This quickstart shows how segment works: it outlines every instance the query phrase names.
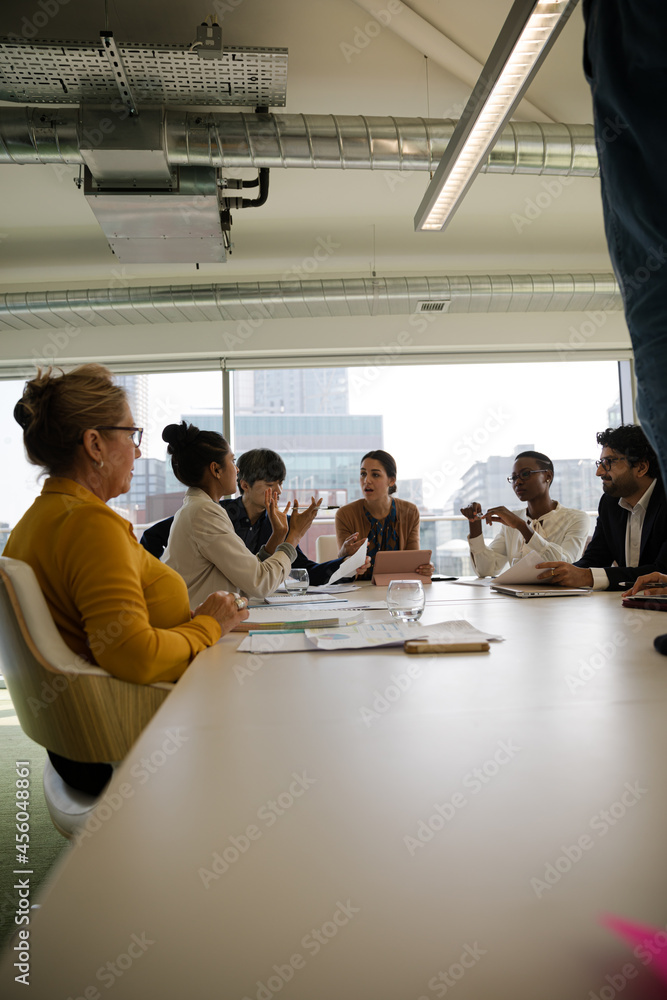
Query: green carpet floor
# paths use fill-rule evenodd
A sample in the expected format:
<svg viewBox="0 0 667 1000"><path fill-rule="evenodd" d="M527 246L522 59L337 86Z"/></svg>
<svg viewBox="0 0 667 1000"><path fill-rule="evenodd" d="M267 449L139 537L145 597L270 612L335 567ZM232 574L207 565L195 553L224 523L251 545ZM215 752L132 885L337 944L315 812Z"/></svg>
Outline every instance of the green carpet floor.
<svg viewBox="0 0 667 1000"><path fill-rule="evenodd" d="M8 691L3 689L0 693L0 949L4 946L17 928L14 918L18 902L18 893L14 886L19 876L14 875L14 869L31 869L33 874L22 876L30 879L31 904L39 901L39 886L43 884L62 852L67 849L68 843L53 827L45 804L42 787L42 775L46 751L23 734L16 718ZM28 865L16 864L16 761L28 761L30 768L30 819Z"/></svg>

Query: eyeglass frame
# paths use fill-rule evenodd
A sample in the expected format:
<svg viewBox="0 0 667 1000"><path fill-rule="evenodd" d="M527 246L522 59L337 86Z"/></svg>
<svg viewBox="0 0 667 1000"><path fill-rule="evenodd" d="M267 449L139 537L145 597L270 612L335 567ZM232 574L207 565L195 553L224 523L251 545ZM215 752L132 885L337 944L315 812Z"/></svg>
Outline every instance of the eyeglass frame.
<svg viewBox="0 0 667 1000"><path fill-rule="evenodd" d="M144 429L143 427L120 426L104 425L99 425L89 429L94 430L124 430L133 432L132 437L135 448L139 448L142 440ZM83 444L83 434L78 442ZM138 433L138 441L134 439Z"/></svg>
<svg viewBox="0 0 667 1000"><path fill-rule="evenodd" d="M632 460L626 456L607 456L607 457L595 461L596 471L602 466L605 470L610 473L612 464L618 461L626 461L631 467L634 463L634 460Z"/></svg>
<svg viewBox="0 0 667 1000"><path fill-rule="evenodd" d="M518 480L525 482L529 480L530 476L542 472L547 473L551 470L543 469L533 470L523 469L516 475L513 474L507 477L507 482L513 486Z"/></svg>

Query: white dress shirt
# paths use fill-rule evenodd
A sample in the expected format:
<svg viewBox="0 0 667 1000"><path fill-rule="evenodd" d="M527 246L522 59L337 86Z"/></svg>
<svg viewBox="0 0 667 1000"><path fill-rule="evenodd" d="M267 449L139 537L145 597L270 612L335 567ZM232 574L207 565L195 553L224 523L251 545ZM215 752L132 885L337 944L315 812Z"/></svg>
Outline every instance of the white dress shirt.
<svg viewBox="0 0 667 1000"><path fill-rule="evenodd" d="M182 506L176 514L170 531L168 545L161 560L178 572L186 582L191 607L195 608L214 591L242 592L251 597L264 597L272 593L289 573L297 552L292 545L283 541L274 554L260 562L237 535L227 512L204 491L198 488L188 488Z"/></svg>
<svg viewBox="0 0 667 1000"><path fill-rule="evenodd" d="M526 542L519 530L503 524L497 536L487 546L482 536L468 537L472 558L478 577L496 576L508 562L512 565L531 551L539 553L543 561L559 561L574 562L582 555L588 537L590 524L589 515L581 510L566 508L557 503L555 508L538 519L530 520L525 509L513 511L515 515L525 521L533 531L530 541Z"/></svg>

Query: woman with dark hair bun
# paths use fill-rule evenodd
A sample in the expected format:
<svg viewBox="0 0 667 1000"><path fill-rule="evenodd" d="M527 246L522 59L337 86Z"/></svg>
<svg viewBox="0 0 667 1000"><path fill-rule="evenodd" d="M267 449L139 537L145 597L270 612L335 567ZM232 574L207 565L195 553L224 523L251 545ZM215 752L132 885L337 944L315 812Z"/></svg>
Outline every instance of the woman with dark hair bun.
<svg viewBox="0 0 667 1000"><path fill-rule="evenodd" d="M385 450L373 450L363 457L360 469L360 482L363 498L341 507L336 513L335 522L338 544L342 545L347 537L355 533L361 538L368 538L368 555L370 559L370 568L359 579L371 578L377 551L387 550L420 550L419 510L413 503L395 497L397 470L395 459ZM434 568L432 564L425 564L417 568L417 572L430 577Z"/></svg>
<svg viewBox="0 0 667 1000"><path fill-rule="evenodd" d="M237 534L227 513L219 504L220 499L236 492L237 471L229 445L219 433L183 423L165 426L162 437L167 442L174 474L188 488L182 506L175 516L170 530L168 544L162 559L185 579L192 605L199 600L202 593L215 589L241 591L250 597L264 597L272 593L289 573L296 556L296 546L311 525L322 500L299 513L296 501L288 524L287 514L290 503L281 512L275 495L267 489L266 507L273 532L266 547L273 553L262 561L249 550Z"/></svg>
<svg viewBox="0 0 667 1000"><path fill-rule="evenodd" d="M539 554L543 560L559 560L573 562L580 557L585 547L589 531L589 516L583 511L563 507L550 497L550 487L554 477L554 468L549 456L529 449L516 455L512 473L508 478L519 500L526 504L525 508L511 511L505 506L491 507L483 514L479 502L473 502L460 511L470 522L470 533L468 537L472 558L478 577L495 576L508 564L512 565L531 551ZM482 521L502 524L499 534L487 546L482 535Z"/></svg>

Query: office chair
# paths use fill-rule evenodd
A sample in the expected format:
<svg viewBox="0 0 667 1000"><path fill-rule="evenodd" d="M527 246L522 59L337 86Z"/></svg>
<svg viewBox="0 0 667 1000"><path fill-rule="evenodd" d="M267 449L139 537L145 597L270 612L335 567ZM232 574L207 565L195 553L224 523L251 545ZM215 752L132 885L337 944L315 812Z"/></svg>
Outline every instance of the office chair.
<svg viewBox="0 0 667 1000"><path fill-rule="evenodd" d="M337 558L339 549L338 543L335 535L319 535L316 540L316 562L325 562Z"/></svg>
<svg viewBox="0 0 667 1000"><path fill-rule="evenodd" d="M0 556L0 671L4 676L21 728L31 739L63 757L82 762L121 761L174 685L165 682L148 685L134 684L117 678L72 652L58 632L32 568L22 561ZM65 783L47 757L44 772L44 794L51 819L61 834L70 838L82 827L98 800L73 789Z"/></svg>

